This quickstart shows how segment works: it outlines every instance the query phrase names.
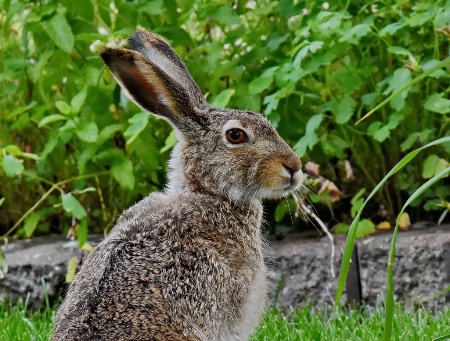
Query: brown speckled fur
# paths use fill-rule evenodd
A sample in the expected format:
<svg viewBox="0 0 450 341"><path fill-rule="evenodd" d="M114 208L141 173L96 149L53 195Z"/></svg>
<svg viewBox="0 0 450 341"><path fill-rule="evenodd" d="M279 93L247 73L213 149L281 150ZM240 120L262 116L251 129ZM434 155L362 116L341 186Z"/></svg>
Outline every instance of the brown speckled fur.
<svg viewBox="0 0 450 341"><path fill-rule="evenodd" d="M263 243L260 233L263 198L281 196L298 187L301 181L301 165L298 158L261 115L245 111L213 108L205 102L201 93L182 62L162 38L152 33L138 31L130 40L131 49L108 49L101 55L115 77L136 103L168 120L176 130L179 142L172 152L168 186L164 192L153 193L124 212L111 232L91 253L76 276L56 316L53 340L242 340L248 338L263 311L266 285L265 280L266 269L263 257ZM224 138L224 128L236 126L251 135L249 142L241 145L230 145Z"/></svg>

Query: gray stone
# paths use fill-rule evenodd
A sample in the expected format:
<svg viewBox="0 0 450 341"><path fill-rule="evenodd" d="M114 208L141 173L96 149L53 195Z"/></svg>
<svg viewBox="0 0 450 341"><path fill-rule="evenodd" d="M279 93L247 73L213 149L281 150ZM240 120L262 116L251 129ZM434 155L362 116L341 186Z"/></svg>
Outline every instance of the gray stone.
<svg viewBox="0 0 450 341"><path fill-rule="evenodd" d="M449 298L447 294L427 302L422 301L433 296L442 290L450 286L450 224L439 228L399 233L396 250L396 257L394 267L395 299L402 302L410 309L418 304L422 304L428 308L439 308L449 304ZM339 236L335 236L336 255L335 260L336 277L332 278L330 262L331 247L327 238L309 240L299 239L294 236L280 242L271 242L271 246L275 252L275 280L281 279L282 283L278 297L277 304L282 307L292 307L310 303L316 306L322 306L326 303L333 304L336 291L339 270L345 245L344 239ZM388 233L357 240L363 301L367 304L374 305L378 302L384 302L387 279L387 266L392 234ZM346 301L345 293L342 302Z"/></svg>
<svg viewBox="0 0 450 341"><path fill-rule="evenodd" d="M344 236L335 236L336 256L334 262L337 277L332 277L330 264L331 248L328 238L316 239L303 239L298 236L291 235L280 241L269 241L272 250L271 265L274 285L271 291L271 302L276 302L279 307L292 307L309 303L316 306L322 306L326 303L333 304L345 240ZM9 268L7 274L0 272L0 298L5 297L15 300L19 298L28 299L30 306L43 306L45 291L52 303L63 291L68 262L76 255L81 261L87 252L78 250L76 242L71 242L62 236L36 237L30 241L15 241L2 247ZM395 299L403 301L410 309L422 299L429 297L450 286L450 225L439 228L400 233L397 244L396 261L394 266L395 276ZM363 300L370 305L383 300L386 288L386 272L391 239L391 233L369 237L357 241L359 257ZM443 296L424 304L427 306L439 308L447 304L449 300ZM101 240L102 236L90 236L89 241L94 245Z"/></svg>
<svg viewBox="0 0 450 341"><path fill-rule="evenodd" d="M8 265L8 271L5 273L0 269L0 301L4 298L14 300L21 299L25 300L33 307L40 307L45 306L45 294L47 294L50 301L51 302L59 296L64 286L67 270L67 266L72 257L76 256L81 260L86 255L86 251L79 250L76 241L70 241L62 236L47 236L25 240L15 241L1 247ZM93 243L100 241L100 236L94 236L88 240Z"/></svg>

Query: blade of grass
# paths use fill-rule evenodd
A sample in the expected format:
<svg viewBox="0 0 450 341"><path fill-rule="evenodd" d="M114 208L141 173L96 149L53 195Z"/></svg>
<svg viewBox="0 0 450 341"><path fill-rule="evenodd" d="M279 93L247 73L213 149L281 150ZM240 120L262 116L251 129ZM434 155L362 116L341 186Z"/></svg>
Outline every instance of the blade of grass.
<svg viewBox="0 0 450 341"><path fill-rule="evenodd" d="M422 302L424 303L435 299L449 292L450 292L450 286L442 290L436 294L432 296L421 301Z"/></svg>
<svg viewBox="0 0 450 341"><path fill-rule="evenodd" d="M344 289L349 269L351 256L356 237L357 227L360 217L364 208L368 202L384 184L391 176L403 168L407 164L422 150L443 143L450 142L450 137L443 137L443 138L436 140L409 153L400 160L391 170L378 184L373 190L364 202L353 221L349 229L346 241L344 252L335 298L335 305L339 305Z"/></svg>
<svg viewBox="0 0 450 341"><path fill-rule="evenodd" d="M434 184L445 176L450 173L450 166L437 174L422 185L409 197L398 215L392 238L391 246L389 255L388 268L387 290L386 295L386 312L384 336L384 341L390 341L392 334L392 328L394 312L394 270L393 266L395 261L395 254L397 237L399 229L399 220L401 215L408 206Z"/></svg>
<svg viewBox="0 0 450 341"><path fill-rule="evenodd" d="M442 341L449 340L450 338L450 334L446 334L446 335L441 336L437 338L435 338L431 341Z"/></svg>
<svg viewBox="0 0 450 341"><path fill-rule="evenodd" d="M393 93L387 98L370 111L354 124L357 125L364 120L370 116L376 111L391 101L395 97L410 87L414 85L420 81L434 72L450 64L450 57L447 58L435 65L435 66L424 72L412 80L412 81Z"/></svg>

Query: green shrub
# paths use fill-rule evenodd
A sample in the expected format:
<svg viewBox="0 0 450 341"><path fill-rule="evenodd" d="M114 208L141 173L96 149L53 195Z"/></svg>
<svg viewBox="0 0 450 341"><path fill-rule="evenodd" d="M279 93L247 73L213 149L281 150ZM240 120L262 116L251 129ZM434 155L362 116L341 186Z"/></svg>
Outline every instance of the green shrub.
<svg viewBox="0 0 450 341"><path fill-rule="evenodd" d="M264 112L304 161L312 160L321 166L321 174L335 183L345 198L351 198L362 189L371 190L404 154L416 147L450 134L449 121L450 103L448 99L450 78L448 66L437 70L416 85L404 91L370 118L355 126L355 122L385 98L449 55L450 1L395 1L371 3L356 1L320 3L313 1L256 1L144 0L40 1L0 0L0 68L0 199L0 233L15 233L22 237L51 231L77 233L82 245L87 233L109 228L123 209L149 192L163 187L168 154L175 141L167 123L143 112L124 96L96 53L100 43L124 47L127 37L137 28L144 28L165 36L183 59L210 102L220 106L228 106ZM427 156L420 156L386 184L377 199L377 207L384 207L392 218L398 213L407 197L423 183L449 164L450 144L433 148ZM419 211L439 209L449 201L450 187L447 181L428 191L415 205ZM354 180L346 176L345 166L352 165ZM277 212L287 212L282 201ZM351 208L344 206L344 221Z"/></svg>

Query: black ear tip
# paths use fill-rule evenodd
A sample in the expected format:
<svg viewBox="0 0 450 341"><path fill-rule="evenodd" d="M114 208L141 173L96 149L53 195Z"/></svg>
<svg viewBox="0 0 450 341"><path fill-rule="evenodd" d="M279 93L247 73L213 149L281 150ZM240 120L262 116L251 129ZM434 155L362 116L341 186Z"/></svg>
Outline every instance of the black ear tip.
<svg viewBox="0 0 450 341"><path fill-rule="evenodd" d="M112 59L114 54L114 50L110 48L105 48L100 54L101 57L106 64L108 64L111 60Z"/></svg>
<svg viewBox="0 0 450 341"><path fill-rule="evenodd" d="M151 41L152 34L146 31L142 30L136 30L133 35L129 37L128 41L131 49L137 51L145 49L145 42L147 41Z"/></svg>

